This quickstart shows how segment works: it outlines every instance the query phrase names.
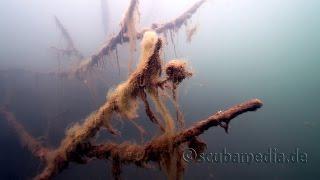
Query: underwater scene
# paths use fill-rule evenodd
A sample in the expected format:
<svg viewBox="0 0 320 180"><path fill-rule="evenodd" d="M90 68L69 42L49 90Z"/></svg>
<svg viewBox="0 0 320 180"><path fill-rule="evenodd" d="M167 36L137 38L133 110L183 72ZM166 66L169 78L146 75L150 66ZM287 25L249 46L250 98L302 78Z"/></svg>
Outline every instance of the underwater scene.
<svg viewBox="0 0 320 180"><path fill-rule="evenodd" d="M34 179L38 180L93 179L127 179L182 180L205 179L226 180L253 179L270 180L297 179L320 180L320 95L320 0L138 0L28 0L0 0L0 129L0 180L15 180Z"/></svg>

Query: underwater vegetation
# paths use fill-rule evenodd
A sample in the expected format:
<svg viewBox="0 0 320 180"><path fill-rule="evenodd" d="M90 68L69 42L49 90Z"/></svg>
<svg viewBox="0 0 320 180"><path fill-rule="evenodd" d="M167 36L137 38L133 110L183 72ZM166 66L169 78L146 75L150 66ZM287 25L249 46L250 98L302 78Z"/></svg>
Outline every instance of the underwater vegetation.
<svg viewBox="0 0 320 180"><path fill-rule="evenodd" d="M72 56L82 61L68 72L60 72L56 74L71 77L75 77L83 80L87 73L94 70L94 67L99 66L112 51L117 51L117 46L125 43L129 43L131 58L128 65L129 75L125 81L118 84L114 90L108 93L106 100L96 111L91 114L81 123L77 123L68 129L65 136L57 148L49 148L44 146L28 133L26 129L18 122L13 113L5 107L0 107L0 112L19 136L20 140L31 152L35 156L45 163L45 167L34 179L51 179L67 168L70 163L86 164L96 159L110 160L112 164L112 174L115 179L120 179L123 165L132 164L142 168L147 168L150 163L156 163L169 180L182 179L186 165L182 158L182 154L185 148L190 147L201 153L205 150L206 144L200 140L199 136L212 127L222 127L227 133L230 121L243 113L256 110L262 107L262 100L254 99L235 105L224 111L220 111L205 119L199 121L193 125L186 128L184 124L184 117L179 109L177 93L180 84L193 75L185 60L175 59L164 62L161 55L165 41L169 32L172 41L173 34L183 25L187 24L187 21L205 1L201 0L179 16L173 20L165 23L154 23L151 28L144 28L138 31L137 24L139 20L138 0L131 0L128 8L124 15L119 32L111 37L96 53L86 59L76 48L70 35L56 16L55 21L67 44L66 49L54 48L57 52L67 56ZM96 144L93 140L99 131L104 129L117 137L122 133L113 126L111 120L113 116L118 115L133 123L138 116L138 108L140 108L140 101L150 121L159 129L160 134L144 144L138 144L130 142L124 142L120 143L108 142ZM168 107L160 94L168 92L176 111L176 117L172 116ZM133 70L132 65L133 58L132 54L136 49L136 40L141 40L140 47L140 57L137 67ZM188 30L187 41L189 42L197 29L197 25ZM142 134L144 128L137 126ZM150 101L154 104L155 110L153 110Z"/></svg>

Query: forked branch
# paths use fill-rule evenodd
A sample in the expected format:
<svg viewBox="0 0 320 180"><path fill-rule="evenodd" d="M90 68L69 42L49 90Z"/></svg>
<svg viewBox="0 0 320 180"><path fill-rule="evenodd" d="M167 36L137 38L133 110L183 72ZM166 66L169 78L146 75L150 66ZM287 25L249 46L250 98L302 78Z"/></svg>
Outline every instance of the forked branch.
<svg viewBox="0 0 320 180"><path fill-rule="evenodd" d="M56 25L60 31L65 41L66 41L67 47L64 49L59 48L55 47L50 47L54 50L59 54L69 56L69 57L74 56L79 60L84 58L84 57L80 51L75 47L73 39L72 39L70 34L58 18L57 16L54 16L55 23Z"/></svg>
<svg viewBox="0 0 320 180"><path fill-rule="evenodd" d="M70 75L73 76L75 75L76 77L81 78L83 74L89 71L94 67L99 65L103 59L103 57L109 55L109 53L116 49L117 46L130 41L130 39L141 39L144 33L148 30L152 30L158 33L158 34L170 32L174 30L178 30L181 26L187 22L198 9L206 0L200 0L197 2L179 16L170 21L163 23L154 23L151 27L143 29L135 34L136 38L130 38L127 32L127 26L122 25L120 31L111 37L105 44L101 46L101 48L97 50L97 52L92 55L88 58L84 60L74 69ZM128 8L127 12L134 9L133 7L137 4L136 0L131 0L130 4ZM125 20L130 18L125 16L121 23L126 22ZM132 15L132 13L125 13L128 15Z"/></svg>
<svg viewBox="0 0 320 180"><path fill-rule="evenodd" d="M77 150L71 156L75 158L69 160L78 163L80 162L85 163L90 159L108 159L112 161L117 160L117 163L122 164L134 164L140 167L144 166L149 162L153 162L160 163L164 155L169 154L174 151L171 149L178 149L182 144L191 143L200 135L210 128L215 126L219 126L223 123L229 124L231 120L242 114L250 111L254 111L262 107L262 101L258 99L253 99L234 106L224 111L220 111L205 119L196 123L192 126L173 136L159 136L144 145L132 144L127 142L119 144L115 143L107 143L99 145L93 145L89 142L85 142L77 146ZM55 173L60 172L68 166L69 162L61 161L63 158L57 158L54 162L57 168ZM37 178L42 179L48 179L53 175L48 173L42 174ZM82 162L78 160L82 158Z"/></svg>

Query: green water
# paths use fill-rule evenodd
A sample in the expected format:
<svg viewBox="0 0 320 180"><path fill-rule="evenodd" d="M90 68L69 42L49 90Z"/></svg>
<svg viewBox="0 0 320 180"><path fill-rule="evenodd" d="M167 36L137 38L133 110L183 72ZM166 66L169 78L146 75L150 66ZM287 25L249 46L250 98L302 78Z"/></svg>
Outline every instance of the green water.
<svg viewBox="0 0 320 180"><path fill-rule="evenodd" d="M225 148L231 152L265 152L270 148L276 148L283 152L293 152L297 147L308 155L307 163L254 163L249 165L237 163L218 164L204 163L192 164L186 169L185 179L306 179L315 180L320 178L320 147L319 143L320 133L320 71L320 0L219 0L207 2L192 19L192 23L200 25L190 45L185 42L184 29L175 37L177 56L186 58L194 71L195 76L186 81L180 91L180 103L188 125L217 111L252 98L259 98L265 103L259 111L245 114L232 121L229 134L225 133L222 128L212 128L200 137L208 144L206 152L220 152ZM94 110L103 102L108 88L119 82L121 78L114 74L105 78L112 83L97 85L97 102L93 103L88 90L78 82L65 80L61 85L61 79L43 76L36 81L34 74L19 70L10 70L15 68L32 67L32 62L40 67L54 64L38 56L32 61L35 52L47 52L36 48L55 38L44 33L37 37L30 32L22 44L27 45L36 39L35 48L27 46L23 49L21 44L9 42L8 23L4 23L7 34L1 33L3 38L0 63L8 70L2 71L0 76L1 102L8 102L7 96L11 94L10 107L21 121L32 134L40 136L49 131L49 141L51 145L57 145L63 136L66 127L84 117ZM2 161L0 172L0 179L22 179L31 178L39 172L40 163L25 149L21 149L16 136L9 129L5 122L1 120L0 151L0 162ZM58 176L57 179L103 179L110 178L110 164L106 166L104 162L95 162L86 166L75 165ZM130 166L124 169L124 177L129 180L133 177L162 179L165 177L157 169L145 170ZM140 136L130 125L119 125L125 132L120 140ZM166 58L175 58L171 45L166 48ZM98 44L93 40L87 43L91 48L82 47L86 51L91 51L93 44ZM87 42L79 31L74 31L82 42ZM146 129L152 131L152 125L145 123ZM43 29L55 31L52 26L47 26ZM27 65L18 61L26 57ZM55 115L65 111L65 113L53 120ZM25 24L18 18L15 24ZM51 125L46 124L49 118L53 121ZM117 72L113 67L106 70ZM15 18L23 15L13 13ZM93 39L102 39L97 34ZM118 140L101 133L112 140ZM11 16L7 15L4 19L9 20ZM154 14L150 17L162 18ZM30 21L34 23L33 18L30 14ZM20 33L17 38L24 38ZM17 9L24 9L20 5ZM44 19L38 17L39 22ZM38 28L34 31L42 31ZM50 131L46 130L50 126Z"/></svg>
<svg viewBox="0 0 320 180"><path fill-rule="evenodd" d="M218 8L221 4L213 5L212 11L202 14L207 16L211 15L209 23L201 26L202 30L193 45L198 46L191 58L195 69L200 71L196 79L205 85L200 89L195 91L191 90L189 96L201 101L204 107L193 105L193 110L203 113L219 107L238 102L254 97L258 97L264 101L264 107L256 113L247 115L232 123L231 134L226 136L221 132L210 132L205 135L205 139L211 141L208 150L221 151L223 147L228 147L235 152L266 152L268 147L275 147L285 152L293 151L297 146L309 154L308 164L267 165L262 163L248 166L236 164L225 166L216 165L212 175L218 174L219 179L253 178L262 179L319 179L318 167L320 158L319 153L320 147L318 141L320 124L319 107L320 78L319 74L320 62L320 16L319 12L320 5L319 1L242 1L233 5L233 1L228 1L230 9ZM196 175L192 177L208 177L205 175ZM211 171L210 164L205 171Z"/></svg>

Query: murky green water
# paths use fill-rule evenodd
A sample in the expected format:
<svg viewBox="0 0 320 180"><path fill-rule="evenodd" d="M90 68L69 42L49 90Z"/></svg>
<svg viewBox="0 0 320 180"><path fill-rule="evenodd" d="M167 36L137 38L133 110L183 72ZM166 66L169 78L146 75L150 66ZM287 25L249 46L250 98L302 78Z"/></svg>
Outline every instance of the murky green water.
<svg viewBox="0 0 320 180"><path fill-rule="evenodd" d="M184 179L319 179L320 151L319 139L320 121L319 109L320 99L319 95L320 89L320 0L218 0L206 2L192 19L192 24L198 24L198 30L190 44L186 43L183 27L174 39L178 57L187 59L195 72L195 76L186 81L180 89L180 103L188 125L217 111L252 98L260 98L264 103L263 109L245 114L232 121L229 135L220 128L212 128L200 137L208 143L207 152L220 152L225 148L231 152L266 152L270 148L277 148L280 152L291 153L297 148L308 154L307 163L254 163L250 164L232 163L205 163L189 164ZM101 26L99 1L60 1L54 2L33 0L28 6L25 2L3 0L0 4L1 13L0 20L0 103L6 105L15 113L18 120L36 137L43 137L42 141L52 147L57 146L64 134L65 129L85 117L103 103L109 87L113 87L127 76L125 70L118 77L115 62L106 64L106 72L100 75L92 91L88 90L81 82L53 77L45 73L52 70L57 70L58 63L55 56L50 52L49 47L61 43L61 39L52 20L52 14L60 16L74 36L75 41L85 54L89 54L105 40ZM0 147L0 179L26 179L31 178L41 171L42 164L30 154L28 150L22 148L15 134L1 116ZM195 1L177 1L171 7L169 1L149 3L141 0L141 22L147 25L153 21L172 18ZM100 161L96 161L87 165L72 165L55 179L105 179L111 177L110 164ZM156 168L146 170L129 166L123 169L125 179L150 178L163 179L164 175ZM120 130L125 131L121 138L110 137L107 133L98 134L100 139L107 138L116 141L127 139L139 139L139 134L133 126L125 122L116 124ZM116 31L119 19L128 2L123 0L108 3L112 7L109 27L110 31ZM151 135L154 129L141 110L139 121ZM167 60L175 57L172 45L165 47L165 56ZM127 46L120 50L120 61L126 62Z"/></svg>

